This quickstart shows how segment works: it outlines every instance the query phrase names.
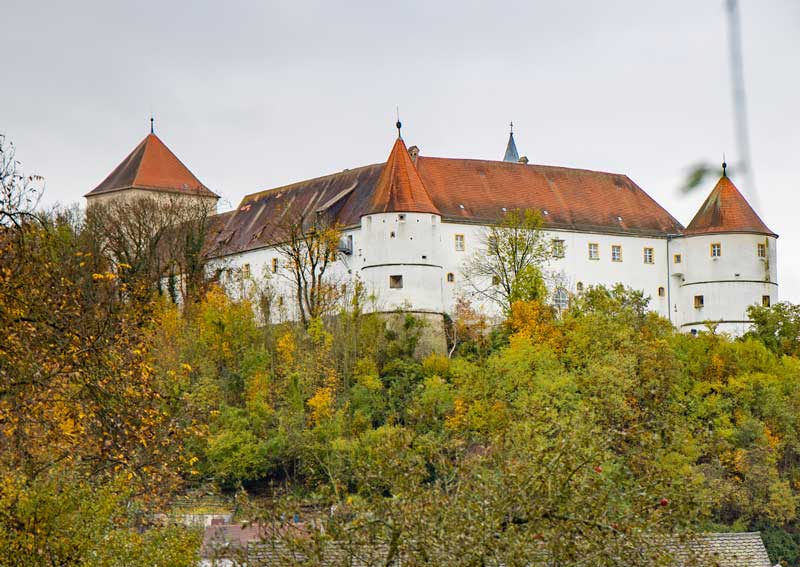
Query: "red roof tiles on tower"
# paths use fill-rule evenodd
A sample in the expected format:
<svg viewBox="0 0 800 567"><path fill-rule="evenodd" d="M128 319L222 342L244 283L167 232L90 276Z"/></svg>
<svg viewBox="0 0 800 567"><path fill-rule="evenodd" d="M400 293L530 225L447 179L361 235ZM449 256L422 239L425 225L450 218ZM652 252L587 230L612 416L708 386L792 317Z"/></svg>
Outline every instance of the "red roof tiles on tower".
<svg viewBox="0 0 800 567"><path fill-rule="evenodd" d="M109 176L86 196L91 196L129 189L137 189L215 197L219 197L202 184L194 175L155 134L150 133L112 172Z"/></svg>
<svg viewBox="0 0 800 567"><path fill-rule="evenodd" d="M362 214L368 214L388 212L427 213L440 214L427 191L414 165L411 160L402 138L398 137L373 192L369 205Z"/></svg>
<svg viewBox="0 0 800 567"><path fill-rule="evenodd" d="M722 176L719 181L685 230L686 235L714 233L741 232L763 234L773 236L778 236L768 228L728 177Z"/></svg>

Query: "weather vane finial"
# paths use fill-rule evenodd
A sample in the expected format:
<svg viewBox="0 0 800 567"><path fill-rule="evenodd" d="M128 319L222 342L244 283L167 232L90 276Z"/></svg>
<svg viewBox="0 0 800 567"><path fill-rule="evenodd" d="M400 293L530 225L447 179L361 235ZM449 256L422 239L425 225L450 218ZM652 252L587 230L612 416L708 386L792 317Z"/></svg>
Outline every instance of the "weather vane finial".
<svg viewBox="0 0 800 567"><path fill-rule="evenodd" d="M723 177L727 177L726 171L727 165L725 157L725 155L723 152L723 156L722 169Z"/></svg>
<svg viewBox="0 0 800 567"><path fill-rule="evenodd" d="M154 134L154 118L151 113L150 122L150 133L153 134Z"/></svg>
<svg viewBox="0 0 800 567"><path fill-rule="evenodd" d="M510 122L510 134L513 135L513 122L514 121Z"/></svg>
<svg viewBox="0 0 800 567"><path fill-rule="evenodd" d="M398 131L398 138L402 138L401 133L402 124L400 120L399 111L399 107L396 107L397 118L396 127Z"/></svg>

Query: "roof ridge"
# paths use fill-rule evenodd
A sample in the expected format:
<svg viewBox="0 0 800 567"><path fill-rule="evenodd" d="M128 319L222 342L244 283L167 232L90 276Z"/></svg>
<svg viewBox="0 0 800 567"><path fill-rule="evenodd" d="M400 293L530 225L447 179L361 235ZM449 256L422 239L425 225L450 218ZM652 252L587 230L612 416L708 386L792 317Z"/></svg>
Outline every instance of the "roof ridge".
<svg viewBox="0 0 800 567"><path fill-rule="evenodd" d="M474 162L479 162L495 164L503 164L510 167L515 166L523 167L546 168L567 171L577 171L595 174L599 174L615 176L623 176L628 177L626 173L596 170L584 168L552 165L547 164L531 163L524 164L519 162L509 162L502 160L496 160L477 158L459 158L435 156L428 156L420 154L417 159L430 160L465 161Z"/></svg>
<svg viewBox="0 0 800 567"><path fill-rule="evenodd" d="M285 185L269 188L245 195L242 199L241 204L247 200L261 197L274 192L285 191L290 191L298 188L312 182L320 181L325 179L332 178L351 172L355 172L378 166L383 166L385 163L376 163L360 166L353 168L349 168L336 172L298 181Z"/></svg>

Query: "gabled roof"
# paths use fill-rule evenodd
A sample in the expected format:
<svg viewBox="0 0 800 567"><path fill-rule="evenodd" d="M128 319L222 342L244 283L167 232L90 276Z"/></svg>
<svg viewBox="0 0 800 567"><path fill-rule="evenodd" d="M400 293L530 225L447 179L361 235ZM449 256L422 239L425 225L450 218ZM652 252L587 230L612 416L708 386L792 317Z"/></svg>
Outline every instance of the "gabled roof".
<svg viewBox="0 0 800 567"><path fill-rule="evenodd" d="M409 156L408 151L402 138L398 137L394 145L376 186L372 193L372 197L369 204L362 214L368 214L390 212L426 213L440 214L438 210L431 199L426 188Z"/></svg>
<svg viewBox="0 0 800 567"><path fill-rule="evenodd" d="M510 132L507 147L504 156L503 161L516 163L519 161L519 157L518 153L513 136L513 132Z"/></svg>
<svg viewBox="0 0 800 567"><path fill-rule="evenodd" d="M752 208L730 179L723 175L684 232L687 235L738 232L762 234L773 236L778 236L768 228Z"/></svg>
<svg viewBox="0 0 800 567"><path fill-rule="evenodd" d="M214 256L222 256L273 245L285 222L323 213L344 228L359 225L361 216L377 211L414 212L419 210L440 214L444 221L487 224L499 222L507 211L518 209L534 209L542 212L545 224L549 228L660 237L682 233L683 226L625 175L567 168L492 161L418 156L415 169L402 142L398 139L386 164L373 164L245 196L218 236Z"/></svg>
<svg viewBox="0 0 800 567"><path fill-rule="evenodd" d="M219 197L202 184L195 176L154 133L150 133L142 141L112 172L109 176L86 196L89 197L127 189L137 189L215 197Z"/></svg>

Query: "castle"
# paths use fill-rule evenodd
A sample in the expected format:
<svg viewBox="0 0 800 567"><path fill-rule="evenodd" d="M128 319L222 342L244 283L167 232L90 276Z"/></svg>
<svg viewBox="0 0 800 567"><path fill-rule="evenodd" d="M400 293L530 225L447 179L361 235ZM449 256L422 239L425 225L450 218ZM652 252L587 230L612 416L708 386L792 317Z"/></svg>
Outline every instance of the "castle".
<svg viewBox="0 0 800 567"><path fill-rule="evenodd" d="M458 297L465 297L488 315L497 315L498 308L474 295L463 284L462 270L466 260L481 250L487 226L498 223L509 210L538 210L555 253L548 269L560 277L550 299L560 309L589 286L623 284L642 291L651 298L650 306L684 332L697 332L713 321L719 330L739 335L749 327L747 308L753 304L767 306L778 301L776 235L766 226L725 173L686 228L625 175L533 164L519 157L512 132L502 161L431 157L421 155L417 147L406 148L398 125L398 137L385 163L364 166L247 195L235 210L215 215L210 235L212 261L234 272L271 278L290 295L288 280L279 278L287 263L277 246L279 222L286 220L324 218L340 227L342 238L328 274L342 281L361 280L376 299L377 310L401 309L430 314L452 313ZM89 204L142 195L167 195L213 203L219 198L196 178L152 131L100 185L86 195Z"/></svg>

